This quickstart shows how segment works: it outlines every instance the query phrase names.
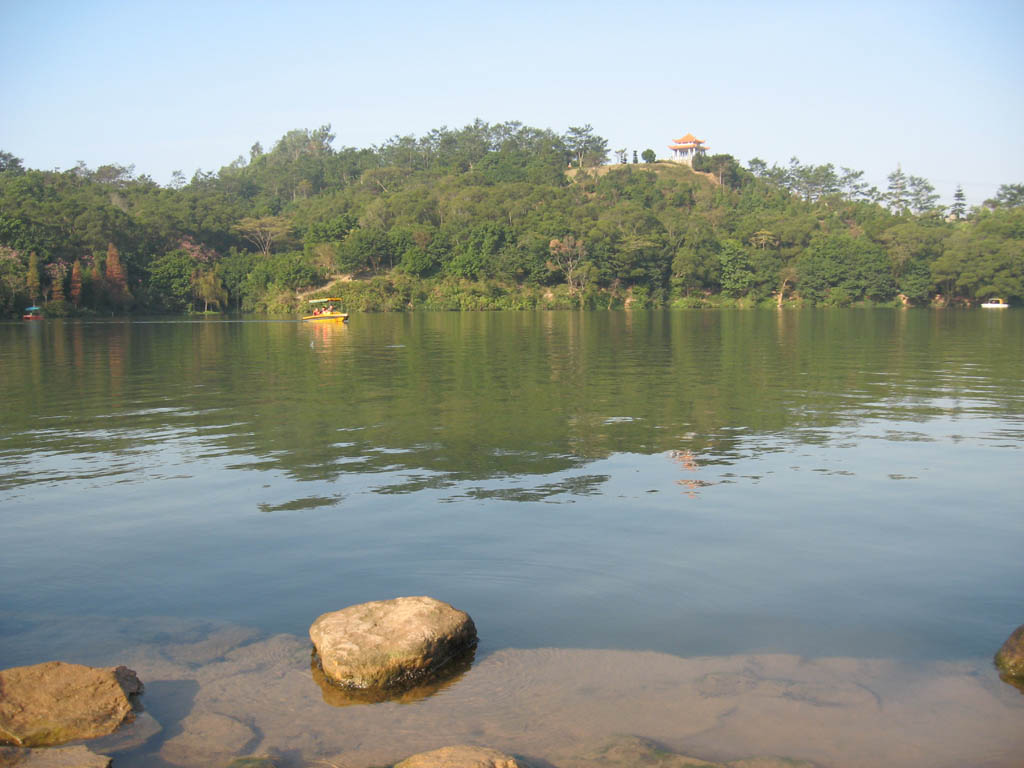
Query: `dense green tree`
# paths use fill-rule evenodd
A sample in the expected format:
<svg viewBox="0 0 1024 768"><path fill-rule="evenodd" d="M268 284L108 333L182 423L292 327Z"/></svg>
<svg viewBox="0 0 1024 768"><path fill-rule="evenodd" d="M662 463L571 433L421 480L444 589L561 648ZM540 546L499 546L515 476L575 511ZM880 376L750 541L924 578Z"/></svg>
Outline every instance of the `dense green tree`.
<svg viewBox="0 0 1024 768"><path fill-rule="evenodd" d="M587 124L583 126L570 126L564 138L565 145L574 158L578 168L596 166L605 163L608 155L607 140L595 134L591 125Z"/></svg>
<svg viewBox="0 0 1024 768"><path fill-rule="evenodd" d="M722 248L718 254L721 266L721 286L723 294L737 298L747 295L754 283L755 276L749 255L740 243L734 240L728 239L722 243Z"/></svg>
<svg viewBox="0 0 1024 768"><path fill-rule="evenodd" d="M718 180L719 184L735 189L740 187L744 179L746 173L732 155L727 154L705 155L700 153L695 160L693 166L695 170L712 173Z"/></svg>
<svg viewBox="0 0 1024 768"><path fill-rule="evenodd" d="M892 277L888 257L880 248L864 238L854 238L847 234L824 234L816 236L797 260L798 286L801 295L815 303L842 305L863 298L881 301L892 299L898 289Z"/></svg>
<svg viewBox="0 0 1024 768"><path fill-rule="evenodd" d="M995 197L985 201L986 205L992 208L1003 207L1007 208L1024 206L1024 184L1003 184L999 188Z"/></svg>
<svg viewBox="0 0 1024 768"><path fill-rule="evenodd" d="M0 315L13 315L24 309L30 301L27 293L26 282L27 267L14 250L4 246L0 246Z"/></svg>
<svg viewBox="0 0 1024 768"><path fill-rule="evenodd" d="M379 272L385 263L389 264L393 262L393 255L391 251L391 244L387 234L383 229L370 227L365 229L361 227L350 232L344 240L339 255L339 267L344 270L352 272L359 272L367 270L375 274Z"/></svg>
<svg viewBox="0 0 1024 768"><path fill-rule="evenodd" d="M648 164L656 162L656 156L655 152L651 149L645 149L641 155L643 162Z"/></svg>
<svg viewBox="0 0 1024 768"><path fill-rule="evenodd" d="M24 173L24 168L21 159L8 152L0 150L0 173L8 172L13 173Z"/></svg>
<svg viewBox="0 0 1024 768"><path fill-rule="evenodd" d="M192 277L197 265L192 256L184 250L175 250L151 261L148 268L151 306L158 311L171 312L184 312L192 306Z"/></svg>

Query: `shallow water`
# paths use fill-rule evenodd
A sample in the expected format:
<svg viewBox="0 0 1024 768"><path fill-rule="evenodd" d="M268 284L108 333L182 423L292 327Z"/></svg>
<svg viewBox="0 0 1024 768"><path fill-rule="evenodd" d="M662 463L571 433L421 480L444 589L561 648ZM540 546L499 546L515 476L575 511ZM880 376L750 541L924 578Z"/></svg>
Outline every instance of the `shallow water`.
<svg viewBox="0 0 1024 768"><path fill-rule="evenodd" d="M1020 694L995 678L990 655L1024 618L1021 448L1024 443L1024 314L885 311L427 314L355 317L350 327L312 327L292 322L125 322L0 324L0 517L6 545L0 563L0 667L59 658L87 663L130 663L149 686L145 701L165 727L145 754L174 755L201 704L258 730L240 747L281 750L292 763L342 756L346 765L369 765L433 746L431 739L476 741L565 764L624 711L649 712L628 730L711 760L768 752L835 765L899 764L1010 764L1024 749L1006 718L1021 720ZM252 686L268 674L291 683L273 694L288 728L260 710L259 694L218 694L219 656L182 665L169 648L204 642L227 621L243 657L273 643L308 650L304 631L324 611L401 594L431 594L471 613L482 644L472 669L451 687L416 704L350 707L327 714L306 662L280 667L254 662ZM734 675L751 664L756 673L721 716L718 699L693 688L703 675ZM897 745L896 723L947 750ZM874 704L851 695L835 703L819 690L853 691L850 685L875 691ZM462 695L487 704L476 720L456 705ZM816 696L795 695L790 682L818 686ZM364 734L357 749L333 732ZM989 733L984 753L968 732ZM810 723L832 736L811 737Z"/></svg>
<svg viewBox="0 0 1024 768"><path fill-rule="evenodd" d="M114 755L118 768L225 765L235 754L270 754L284 767L327 765L361 768L392 764L408 755L457 743L483 744L529 759L533 765L584 768L610 765L590 757L613 736L640 735L664 748L698 758L723 762L761 756L777 756L821 766L961 767L966 766L1020 766L1024 750L1024 695L997 679L989 660L912 662L844 657L810 659L788 654L749 654L684 658L659 652L546 648L501 650L478 655L471 669L429 691L374 705L351 703L340 690L318 684L311 673L309 639L292 635L261 636L253 628L184 620L81 618L77 637L63 637L67 622L39 618L20 635L19 644L52 643L84 662L97 665L124 663L137 671L146 684L144 717L126 732L91 744L94 750ZM140 747L130 744L136 728L149 737Z"/></svg>

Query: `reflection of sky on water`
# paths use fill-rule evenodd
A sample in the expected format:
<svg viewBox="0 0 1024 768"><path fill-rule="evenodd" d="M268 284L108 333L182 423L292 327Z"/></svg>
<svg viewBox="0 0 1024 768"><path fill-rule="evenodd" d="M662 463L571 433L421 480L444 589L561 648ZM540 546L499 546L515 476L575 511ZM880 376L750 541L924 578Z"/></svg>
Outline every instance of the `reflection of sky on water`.
<svg viewBox="0 0 1024 768"><path fill-rule="evenodd" d="M853 312L845 314L675 313L372 317L338 331L285 323L69 325L64 345L42 346L44 328L36 346L5 347L8 398L0 431L0 503L9 548L0 569L0 598L17 610L93 611L219 616L272 631L298 632L325 593L340 605L402 594L435 593L492 625L491 647L552 645L652 649L684 654L762 651L869 656L953 658L991 653L1020 616L1021 544L1019 451L1024 435L1020 331L1011 325L998 340L960 328L971 316Z"/></svg>

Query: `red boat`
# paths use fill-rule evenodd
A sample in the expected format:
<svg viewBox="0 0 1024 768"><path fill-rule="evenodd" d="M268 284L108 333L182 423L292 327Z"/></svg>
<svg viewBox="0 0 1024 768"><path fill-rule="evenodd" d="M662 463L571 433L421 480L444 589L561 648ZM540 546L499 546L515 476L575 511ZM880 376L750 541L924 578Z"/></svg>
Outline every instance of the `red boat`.
<svg viewBox="0 0 1024 768"><path fill-rule="evenodd" d="M43 319L41 308L37 306L30 306L24 310L24 314L22 315L22 319L27 320L39 320Z"/></svg>

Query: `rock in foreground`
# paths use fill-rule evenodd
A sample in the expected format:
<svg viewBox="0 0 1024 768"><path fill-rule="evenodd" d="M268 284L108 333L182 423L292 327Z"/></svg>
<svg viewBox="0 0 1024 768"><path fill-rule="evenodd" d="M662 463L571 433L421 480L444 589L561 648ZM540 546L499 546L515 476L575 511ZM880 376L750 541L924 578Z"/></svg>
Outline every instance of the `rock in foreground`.
<svg viewBox="0 0 1024 768"><path fill-rule="evenodd" d="M55 661L29 666L12 668L0 671L0 743L34 747L62 744L73 740L94 738L110 734L123 723L134 719L135 699L144 689L135 672L125 667L97 668Z"/></svg>
<svg viewBox="0 0 1024 768"><path fill-rule="evenodd" d="M393 768L526 768L525 764L510 756L493 749L471 746L459 745L452 746L414 755L396 764Z"/></svg>
<svg viewBox="0 0 1024 768"><path fill-rule="evenodd" d="M364 603L321 615L312 625L309 633L324 673L333 683L344 687L362 689L390 689L406 687L429 678L475 647L477 640L476 628L470 616L446 603L423 596Z"/></svg>
<svg viewBox="0 0 1024 768"><path fill-rule="evenodd" d="M7 768L110 768L112 761L110 757L94 753L84 746L33 749L14 747L0 747L0 766Z"/></svg>
<svg viewBox="0 0 1024 768"><path fill-rule="evenodd" d="M995 657L995 664L1005 678L1010 678L1014 681L1024 683L1024 625L1020 625L1009 637L997 653Z"/></svg>

